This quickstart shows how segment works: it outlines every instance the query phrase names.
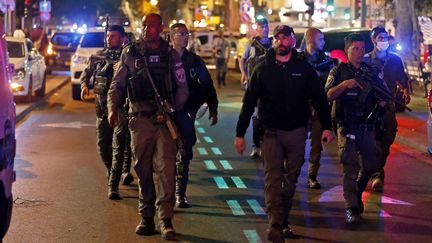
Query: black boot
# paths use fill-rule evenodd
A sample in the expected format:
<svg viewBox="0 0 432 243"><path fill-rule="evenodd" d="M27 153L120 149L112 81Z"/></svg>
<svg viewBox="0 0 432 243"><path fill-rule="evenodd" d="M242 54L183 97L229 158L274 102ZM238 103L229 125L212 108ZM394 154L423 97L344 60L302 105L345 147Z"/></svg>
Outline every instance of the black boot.
<svg viewBox="0 0 432 243"><path fill-rule="evenodd" d="M120 196L119 190L118 192L118 187L110 186L109 185L108 194L108 198L111 200L120 200L124 199Z"/></svg>
<svg viewBox="0 0 432 243"><path fill-rule="evenodd" d="M176 233L172 224L171 219L162 219L160 222L159 226L161 235L162 235L162 238L166 240L175 240L176 236Z"/></svg>
<svg viewBox="0 0 432 243"><path fill-rule="evenodd" d="M360 212L358 208L349 208L347 209L346 210L346 222L349 224L357 224L361 222L361 217Z"/></svg>
<svg viewBox="0 0 432 243"><path fill-rule="evenodd" d="M134 180L134 178L131 173L123 173L121 177L122 183L122 185L130 185Z"/></svg>
<svg viewBox="0 0 432 243"><path fill-rule="evenodd" d="M136 228L135 232L139 235L144 235L148 236L152 235L156 233L155 229L155 225L153 217L145 217L141 219L141 221Z"/></svg>

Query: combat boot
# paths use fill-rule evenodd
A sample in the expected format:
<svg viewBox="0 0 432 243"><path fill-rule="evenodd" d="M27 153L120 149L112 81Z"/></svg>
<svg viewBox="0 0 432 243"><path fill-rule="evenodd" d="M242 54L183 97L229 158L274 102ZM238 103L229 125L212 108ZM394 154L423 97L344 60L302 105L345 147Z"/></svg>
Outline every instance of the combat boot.
<svg viewBox="0 0 432 243"><path fill-rule="evenodd" d="M267 231L267 238L270 242L279 243L283 243L284 241L284 236L282 228L280 225L272 225Z"/></svg>
<svg viewBox="0 0 432 243"><path fill-rule="evenodd" d="M307 188L314 189L321 189L321 185L320 184L316 179L316 178L309 177L307 183Z"/></svg>
<svg viewBox="0 0 432 243"><path fill-rule="evenodd" d="M176 233L172 224L172 223L171 219L162 219L159 224L160 232L163 239L168 240L175 240L176 236Z"/></svg>
<svg viewBox="0 0 432 243"><path fill-rule="evenodd" d="M121 177L122 183L122 185L130 185L134 180L134 178L131 173L123 173Z"/></svg>
<svg viewBox="0 0 432 243"><path fill-rule="evenodd" d="M358 208L350 208L346 209L346 222L349 224L357 224L361 222L361 216Z"/></svg>
<svg viewBox="0 0 432 243"><path fill-rule="evenodd" d="M138 225L135 230L136 234L140 235L144 235L148 236L152 235L156 233L155 229L155 225L153 217L143 217Z"/></svg>
<svg viewBox="0 0 432 243"><path fill-rule="evenodd" d="M111 200L122 200L122 196L121 198L120 194L118 190L118 187L110 186L109 185L108 194L108 198Z"/></svg>
<svg viewBox="0 0 432 243"><path fill-rule="evenodd" d="M294 233L289 225L289 223L285 221L283 224L283 234L284 238L293 239L298 239L299 237L298 235L294 234Z"/></svg>
<svg viewBox="0 0 432 243"><path fill-rule="evenodd" d="M190 206L188 201L186 197L184 196L177 196L176 199L176 206L179 208L189 208Z"/></svg>

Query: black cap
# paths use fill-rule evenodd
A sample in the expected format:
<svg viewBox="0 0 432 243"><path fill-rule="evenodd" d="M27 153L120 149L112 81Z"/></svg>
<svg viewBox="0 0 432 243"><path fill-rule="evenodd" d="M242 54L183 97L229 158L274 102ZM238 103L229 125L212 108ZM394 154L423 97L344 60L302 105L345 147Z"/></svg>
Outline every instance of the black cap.
<svg viewBox="0 0 432 243"><path fill-rule="evenodd" d="M109 26L107 31L114 31L118 32L122 35L126 35L125 30L122 26L118 25L111 25Z"/></svg>
<svg viewBox="0 0 432 243"><path fill-rule="evenodd" d="M261 18L256 20L256 24L261 25L268 25L268 20L264 18Z"/></svg>
<svg viewBox="0 0 432 243"><path fill-rule="evenodd" d="M276 27L275 28L273 32L273 36L275 36L279 34L280 33L284 34L286 36L291 36L291 34L294 34L294 29L287 25L279 25Z"/></svg>
<svg viewBox="0 0 432 243"><path fill-rule="evenodd" d="M380 33L387 33L386 29L380 26L376 26L378 27L374 27L371 32L371 35L372 39L376 38L376 36Z"/></svg>

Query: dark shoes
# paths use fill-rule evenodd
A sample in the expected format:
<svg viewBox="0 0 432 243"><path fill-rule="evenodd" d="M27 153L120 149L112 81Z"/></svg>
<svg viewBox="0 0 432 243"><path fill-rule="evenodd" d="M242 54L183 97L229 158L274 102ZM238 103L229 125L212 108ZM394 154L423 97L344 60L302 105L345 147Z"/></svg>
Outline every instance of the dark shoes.
<svg viewBox="0 0 432 243"><path fill-rule="evenodd" d="M131 173L123 173L121 177L121 181L122 185L129 185L133 182L134 178Z"/></svg>
<svg viewBox="0 0 432 243"><path fill-rule="evenodd" d="M294 233L291 228L287 222L284 222L283 225L283 234L284 238L291 239L299 239L300 237L298 235L294 234Z"/></svg>
<svg viewBox="0 0 432 243"><path fill-rule="evenodd" d="M375 192L379 192L381 193L383 192L383 188L384 184L382 179L378 177L377 177L373 179L372 180L372 187Z"/></svg>
<svg viewBox="0 0 432 243"><path fill-rule="evenodd" d="M187 199L185 198L187 197L177 197L176 202L176 206L179 208L189 208L190 206Z"/></svg>
<svg viewBox="0 0 432 243"><path fill-rule="evenodd" d="M110 187L109 186L108 193L108 198L111 200L120 200L124 199L120 196L119 190L118 192L118 188Z"/></svg>
<svg viewBox="0 0 432 243"><path fill-rule="evenodd" d="M175 240L176 238L176 233L172 224L171 219L162 219L159 224L160 232L162 236L163 239L168 240Z"/></svg>
<svg viewBox="0 0 432 243"><path fill-rule="evenodd" d="M284 241L284 236L282 226L278 225L272 225L267 231L267 237L268 241L276 243L283 243Z"/></svg>
<svg viewBox="0 0 432 243"><path fill-rule="evenodd" d="M148 236L152 235L156 233L154 219L153 221L153 217L147 217L143 218L136 228L135 232L139 235L144 235Z"/></svg>
<svg viewBox="0 0 432 243"><path fill-rule="evenodd" d="M321 185L320 184L316 179L312 178L308 178L307 184L307 188L314 189L321 189Z"/></svg>
<svg viewBox="0 0 432 243"><path fill-rule="evenodd" d="M360 210L357 208L350 208L346 209L346 223L351 224L358 224L360 223L362 219L360 214Z"/></svg>

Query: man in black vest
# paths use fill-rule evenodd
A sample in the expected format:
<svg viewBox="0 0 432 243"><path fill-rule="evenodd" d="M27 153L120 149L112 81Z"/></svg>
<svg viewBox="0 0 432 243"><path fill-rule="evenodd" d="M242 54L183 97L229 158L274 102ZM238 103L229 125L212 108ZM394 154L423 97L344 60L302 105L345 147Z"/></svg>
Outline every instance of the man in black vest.
<svg viewBox="0 0 432 243"><path fill-rule="evenodd" d="M312 65L317 74L323 88L324 88L328 74L334 65L334 61L324 53L323 48L325 43L323 34L318 28L310 28L305 32L306 49L299 54L300 58ZM318 171L320 166L320 162L322 149L321 139L322 127L316 110L311 105L311 133L310 135L311 143L309 162L307 187L313 189L320 189L321 186L317 179Z"/></svg>
<svg viewBox="0 0 432 243"><path fill-rule="evenodd" d="M209 110L209 118L212 126L216 124L218 120L217 112L218 102L217 95L210 75L203 60L196 54L186 49L188 42L189 32L185 24L177 23L170 27L173 46L176 51L180 54L185 70L189 91L189 95L183 110L176 113L176 120L184 142L184 146L186 154L181 159L181 161L177 161L177 168L178 174L176 184L176 203L179 208L187 208L189 205L186 196L186 191L189 175L189 164L193 157L193 153L192 148L196 142L195 128L194 125L196 114L198 110L204 102L208 104Z"/></svg>
<svg viewBox="0 0 432 243"><path fill-rule="evenodd" d="M258 63L263 59L263 55L272 47L272 39L268 37L269 32L268 21L264 18L256 20L257 28L256 30L258 35L252 38L252 40L247 44L239 65L241 73L241 82L243 85L247 85L253 70ZM259 158L261 155L260 143L261 137L261 128L259 122L258 111L255 112L252 118L253 124L253 143L252 150L250 156L252 157Z"/></svg>
<svg viewBox="0 0 432 243"><path fill-rule="evenodd" d="M328 99L334 106L333 118L337 123L339 155L343 168L343 185L346 213L345 217L348 224L357 224L361 222L361 214L363 213L364 207L362 200L362 195L370 178L378 174L380 170L380 165L376 148L376 125L384 112L386 103L391 96L389 91L383 80L378 77L378 73L374 68L362 61L365 53L365 42L360 33L354 33L345 37L345 49L348 59L348 63L342 63L332 69L328 77L326 87ZM374 90L370 90L366 85L369 86L373 84L385 92L389 97L385 97Z"/></svg>
<svg viewBox="0 0 432 243"><path fill-rule="evenodd" d="M81 81L81 99L84 100L89 93L88 85L92 77L94 81L94 88L97 118L96 123L98 152L106 167L109 180L108 198L112 200L117 200L122 199L118 191L118 188L122 172L122 167L126 168L127 177L124 178L127 183L132 182L133 178L129 172L131 160L130 159L130 142L128 142L128 127L124 109L120 109L120 122L116 127L112 128L108 122L107 93L113 77L114 70L114 66L119 60L122 49L122 44L127 38L124 28L118 25L113 25L108 27L107 36L107 48L98 52L91 57L88 65L80 77Z"/></svg>
<svg viewBox="0 0 432 243"><path fill-rule="evenodd" d="M169 44L160 37L164 27L161 16L152 12L142 19L143 32L141 40L127 47L123 51L108 94L109 121L111 126L117 126L119 108L126 98L124 94L127 89L127 96L130 101L129 108L129 126L131 137L131 143L134 168L139 178L139 212L142 218L135 232L140 235L151 235L155 233L154 217L157 209L161 234L164 239L175 240L176 233L172 224L172 219L174 215L175 197L176 162L177 146L168 127L172 128L168 112L162 108L155 95L157 90L163 100L177 111L182 111L188 96L188 88L182 63L177 51L170 49ZM153 171L156 175L158 187L156 191L153 179ZM151 80L154 81L155 89L153 86Z"/></svg>

